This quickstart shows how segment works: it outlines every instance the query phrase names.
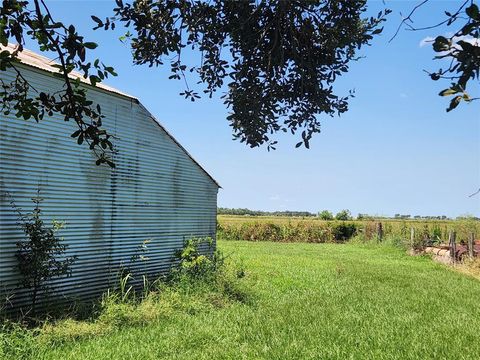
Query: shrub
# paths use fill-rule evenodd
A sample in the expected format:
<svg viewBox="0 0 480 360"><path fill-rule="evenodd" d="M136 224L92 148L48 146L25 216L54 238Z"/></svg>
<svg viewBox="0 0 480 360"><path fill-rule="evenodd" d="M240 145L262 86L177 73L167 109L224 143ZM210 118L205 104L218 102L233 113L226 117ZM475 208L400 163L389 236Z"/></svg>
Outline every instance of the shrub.
<svg viewBox="0 0 480 360"><path fill-rule="evenodd" d="M238 280L244 277L246 273L244 267L231 263L227 263L223 254L218 250L213 250L213 242L211 238L190 238L185 243L183 249L177 251L175 255L177 262L177 266L173 268L169 277L169 282L170 286L178 287L197 291L203 287L207 291L211 294L210 296L217 305L222 302L224 297L237 301L246 301L249 297L247 289L240 284Z"/></svg>
<svg viewBox="0 0 480 360"><path fill-rule="evenodd" d="M206 237L208 238L192 238L185 241L183 248L175 252L175 260L179 263L172 271L171 276L185 276L193 278L204 278L214 276L217 271L222 267L224 258L220 252L213 249L213 239Z"/></svg>
<svg viewBox="0 0 480 360"><path fill-rule="evenodd" d="M33 212L24 215L12 200L12 205L19 215L19 222L26 236L25 240L18 242L16 256L18 263L18 268L21 275L21 285L25 288L31 291L31 305L32 315L36 315L36 307L39 294L47 294L51 290L49 282L52 278L64 276L69 276L71 272L71 265L75 262L75 257L64 256L67 247L56 234L63 226L64 223L54 222L52 227L47 227L41 218L41 213L40 204L43 199L40 198L38 190L37 196L32 199L35 204Z"/></svg>
<svg viewBox="0 0 480 360"><path fill-rule="evenodd" d="M356 225L353 223L339 223L341 224L336 224L333 228L333 236L336 242L344 242L356 235L357 229Z"/></svg>

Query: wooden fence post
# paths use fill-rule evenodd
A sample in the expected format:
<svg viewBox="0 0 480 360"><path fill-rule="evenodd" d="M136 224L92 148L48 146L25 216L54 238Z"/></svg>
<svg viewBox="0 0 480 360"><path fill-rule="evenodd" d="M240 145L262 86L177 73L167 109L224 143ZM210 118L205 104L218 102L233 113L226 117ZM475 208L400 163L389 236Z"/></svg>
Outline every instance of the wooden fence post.
<svg viewBox="0 0 480 360"><path fill-rule="evenodd" d="M452 262L455 263L456 261L456 232L454 231L450 231L449 236L450 254Z"/></svg>
<svg viewBox="0 0 480 360"><path fill-rule="evenodd" d="M410 232L410 239L412 249L414 247L415 235L415 228L413 227L411 227Z"/></svg>
<svg viewBox="0 0 480 360"><path fill-rule="evenodd" d="M382 241L383 237L383 227L381 222L380 222L378 223L377 224L377 232L378 240L381 241Z"/></svg>
<svg viewBox="0 0 480 360"><path fill-rule="evenodd" d="M468 254L470 259L473 259L474 255L474 242L475 234L472 232L470 235L468 242Z"/></svg>

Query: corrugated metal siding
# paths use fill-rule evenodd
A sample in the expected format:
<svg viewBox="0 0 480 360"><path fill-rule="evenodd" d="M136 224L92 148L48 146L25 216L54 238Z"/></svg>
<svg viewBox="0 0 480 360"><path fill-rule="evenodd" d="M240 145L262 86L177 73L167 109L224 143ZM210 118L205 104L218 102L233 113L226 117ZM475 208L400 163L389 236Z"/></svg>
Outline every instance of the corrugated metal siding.
<svg viewBox="0 0 480 360"><path fill-rule="evenodd" d="M15 254L16 242L25 237L17 223L17 217L10 204L9 195L24 212L33 210L32 198L40 186L44 219L47 224L54 219L67 222L60 234L69 246L68 255L79 256L73 267L73 277L54 281L63 295L86 297L97 295L108 287L118 269L122 266L147 268L147 273L156 274L169 268L174 250L181 247L184 239L193 236L210 236L215 238L217 185L155 121L144 107L135 100L91 88L88 95L101 106L105 117L104 127L116 136L115 170L94 164L94 158L87 146L80 146L69 136L75 129L74 122L65 122L57 115L37 123L2 115L0 119L0 158L1 162L0 189L0 287L11 289L18 285ZM52 91L60 89L61 81L42 71L22 66L22 73L38 91ZM147 264L132 263L130 259L145 239L150 240ZM12 81L14 73L7 71L0 74L3 81Z"/></svg>

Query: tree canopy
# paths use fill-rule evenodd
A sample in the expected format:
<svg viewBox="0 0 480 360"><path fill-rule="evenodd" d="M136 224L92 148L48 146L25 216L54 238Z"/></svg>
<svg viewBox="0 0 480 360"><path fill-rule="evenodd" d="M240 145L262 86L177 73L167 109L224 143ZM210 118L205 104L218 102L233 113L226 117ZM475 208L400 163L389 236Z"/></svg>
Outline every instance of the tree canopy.
<svg viewBox="0 0 480 360"><path fill-rule="evenodd" d="M347 209L343 209L345 210L342 210L335 215L335 219L344 221L351 220L352 218L350 211Z"/></svg>
<svg viewBox="0 0 480 360"><path fill-rule="evenodd" d="M382 11L375 17L365 17L366 1L339 0L335 1L213 1L155 1L151 0L129 1L116 0L112 16L103 20L92 14L96 29L113 29L120 24L126 28L125 40L131 44L134 63L152 66L169 66L172 79L184 79L186 89L180 94L193 101L201 95L189 85L188 73L196 73L204 86L203 93L210 96L219 89L226 88L223 99L230 112L227 119L232 127L234 138L252 147L265 144L269 148L275 148L274 134L280 131L302 134L297 146L308 146L312 135L320 131L319 114L335 115L347 111L348 100L353 94L337 95L333 86L336 79L348 70L349 63L357 58L356 52L382 30L380 26L389 10ZM15 52L2 51L0 57L0 69L14 68L19 76L11 83L2 83L3 113L15 112L18 117L40 121L45 115L57 112L63 115L66 121L74 120L79 128L71 135L80 143L86 142L98 155L98 164L105 162L114 167L105 150L112 149L111 136L102 126L101 108L88 99L85 89L69 75L76 69L94 86L110 75L116 75L113 68L105 65L99 60L87 61L86 52L96 48L97 44L85 40L74 27L55 20L43 0L24 1L14 0L3 0L0 16L0 43L5 46L12 40L20 45ZM41 51L54 52L60 63L58 67L65 85L61 93L36 92L15 66L18 53L25 43L27 37L37 42ZM191 66L184 62L182 55L186 48L199 53L199 63Z"/></svg>
<svg viewBox="0 0 480 360"><path fill-rule="evenodd" d="M381 24L390 10L386 9L371 17L365 16L367 0L327 0L211 1L114 0L112 16L102 19L93 13L93 28L108 30L120 26L125 28L123 40L131 45L134 64L170 68L170 78L183 81L186 89L180 94L193 102L203 94L211 97L215 92L224 90L222 98L229 111L227 119L231 126L234 138L252 147L266 145L268 149L275 149L275 136L279 131L300 135L297 147L304 145L307 149L312 136L321 129L319 115L333 116L347 112L349 99L354 93L339 94L334 90L335 81L348 70L351 62L358 59L358 50L369 44L373 37L382 32ZM0 51L0 70L13 69L18 76L10 83L1 82L2 110L4 114L14 113L17 117L41 121L45 115L61 114L66 121L74 120L79 128L71 135L80 144L87 143L97 156L97 164L106 163L113 167L115 162L108 156L113 148L111 135L102 125L101 107L88 98L86 88L72 74L77 71L94 86L109 76L116 76L114 69L99 60L88 61L86 54L96 48L98 44L84 40L74 26L55 20L44 0L3 0L0 10L0 44L6 47L10 41L18 44L17 51ZM452 81L451 86L441 92L441 96L453 96L447 111L454 109L462 101L473 101L466 90L469 80L479 79L480 63L479 27L480 23L479 9L473 0L467 0L453 13L446 11L447 20L428 28L463 23L451 37L439 36L433 41L433 48L438 54L437 58L451 60L449 67L428 74L434 80L447 79ZM37 42L41 51L53 53L58 60L58 73L64 84L62 91L48 93L36 91L15 65L28 37ZM424 0L401 22L411 30L416 30L411 17L417 8L429 1ZM184 60L185 50L198 54L198 63L192 65ZM191 86L191 78L200 79L198 86Z"/></svg>
<svg viewBox="0 0 480 360"><path fill-rule="evenodd" d="M328 210L324 210L318 213L318 217L323 220L333 220L334 218L333 214L329 211Z"/></svg>

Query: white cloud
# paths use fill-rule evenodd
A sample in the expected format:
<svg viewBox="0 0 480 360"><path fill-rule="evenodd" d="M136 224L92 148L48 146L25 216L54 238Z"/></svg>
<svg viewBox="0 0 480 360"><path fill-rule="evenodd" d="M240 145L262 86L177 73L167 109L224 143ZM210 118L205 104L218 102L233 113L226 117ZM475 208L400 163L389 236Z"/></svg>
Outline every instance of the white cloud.
<svg viewBox="0 0 480 360"><path fill-rule="evenodd" d="M432 43L435 39L434 37L428 36L424 38L420 41L419 46L419 47L423 47L429 45L433 44Z"/></svg>
<svg viewBox="0 0 480 360"><path fill-rule="evenodd" d="M454 42L463 41L464 41L476 46L480 46L480 43L478 38L474 38L474 37L467 35L469 36L464 36L454 37L453 40Z"/></svg>
<svg viewBox="0 0 480 360"><path fill-rule="evenodd" d="M270 195L269 200L273 201L277 201L280 200L280 196L277 194L271 196Z"/></svg>
<svg viewBox="0 0 480 360"><path fill-rule="evenodd" d="M459 41L464 41L469 43L473 45L480 46L480 44L479 39L473 37L468 35L462 35L464 36L453 37L453 42L456 43ZM435 39L435 37L429 36L428 36L424 38L419 42L419 47L430 46L431 46ZM448 33L444 35L449 38L453 35L452 33Z"/></svg>

